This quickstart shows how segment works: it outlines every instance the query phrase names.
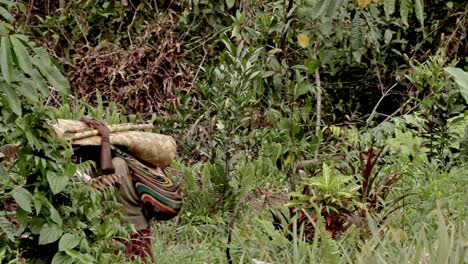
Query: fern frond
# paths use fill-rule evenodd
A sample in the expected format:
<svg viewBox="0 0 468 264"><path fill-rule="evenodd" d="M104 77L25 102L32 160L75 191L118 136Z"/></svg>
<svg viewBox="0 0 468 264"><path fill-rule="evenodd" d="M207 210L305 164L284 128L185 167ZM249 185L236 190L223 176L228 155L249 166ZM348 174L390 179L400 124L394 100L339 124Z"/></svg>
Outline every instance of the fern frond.
<svg viewBox="0 0 468 264"><path fill-rule="evenodd" d="M45 80L41 74L37 69L33 69L33 72L30 74L34 82L34 88L38 90L44 97L47 97L49 94L49 89Z"/></svg>
<svg viewBox="0 0 468 264"><path fill-rule="evenodd" d="M363 39L361 27L363 26L363 21L358 12L353 19L351 25L351 46L352 50L356 51L361 49L364 45L363 43Z"/></svg>
<svg viewBox="0 0 468 264"><path fill-rule="evenodd" d="M31 87L34 87L34 82L31 80L24 78L22 81L27 85L14 85L15 88L19 93L20 94L31 100L35 102L39 100L39 98L38 93L36 89L31 89Z"/></svg>
<svg viewBox="0 0 468 264"><path fill-rule="evenodd" d="M363 31L364 33L364 20L360 17L360 13L358 12L353 19L351 23L351 39L350 37L351 48L353 52L353 55L356 60L356 61L360 62L363 54L362 50L366 49L365 48L364 36Z"/></svg>
<svg viewBox="0 0 468 264"><path fill-rule="evenodd" d="M15 241L15 237L16 233L11 224L4 216L0 216L0 223L1 233L5 233L10 241Z"/></svg>
<svg viewBox="0 0 468 264"><path fill-rule="evenodd" d="M340 263L340 253L338 245L336 241L332 238L330 233L325 229L325 224L323 219L319 218L317 222L318 226L319 235L321 239L320 249L321 255L321 262L325 264L336 264Z"/></svg>

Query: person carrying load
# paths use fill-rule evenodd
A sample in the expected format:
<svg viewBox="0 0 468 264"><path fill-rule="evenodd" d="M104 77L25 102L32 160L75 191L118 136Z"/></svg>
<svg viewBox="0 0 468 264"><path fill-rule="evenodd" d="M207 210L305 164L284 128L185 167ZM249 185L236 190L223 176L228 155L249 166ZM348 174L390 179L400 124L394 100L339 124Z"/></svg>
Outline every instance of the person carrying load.
<svg viewBox="0 0 468 264"><path fill-rule="evenodd" d="M138 232L131 235L131 240L126 243L127 249L127 256L131 258L139 257L144 260L154 262L154 257L151 250L151 238L150 219L168 220L174 217L180 212L183 201L179 186L166 176L166 171L174 174L178 172L168 167L174 159L176 154L176 144L174 139L170 136L141 131L145 129L151 129L154 125L145 125L124 124L107 126L99 120L83 116L80 120L69 120L59 119L53 128L58 137L71 141L74 151L75 157L81 161L90 160L96 162L97 168L92 177L80 172L81 179L98 191L111 187L119 188L118 198L125 210L123 219L125 223L133 225Z"/></svg>

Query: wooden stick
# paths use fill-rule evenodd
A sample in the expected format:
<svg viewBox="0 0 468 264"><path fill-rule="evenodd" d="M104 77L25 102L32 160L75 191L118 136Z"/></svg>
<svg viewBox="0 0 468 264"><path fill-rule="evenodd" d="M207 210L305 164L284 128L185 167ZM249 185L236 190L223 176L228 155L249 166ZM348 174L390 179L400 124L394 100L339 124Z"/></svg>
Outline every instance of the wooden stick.
<svg viewBox="0 0 468 264"><path fill-rule="evenodd" d="M141 130L150 129L154 128L154 125L150 124L119 124L117 125L111 125L107 127L109 127L109 131L110 133L126 131L130 131ZM93 129L91 130L83 131L69 130L65 131L64 136L65 139L71 140L75 140L99 135L99 134L98 130Z"/></svg>

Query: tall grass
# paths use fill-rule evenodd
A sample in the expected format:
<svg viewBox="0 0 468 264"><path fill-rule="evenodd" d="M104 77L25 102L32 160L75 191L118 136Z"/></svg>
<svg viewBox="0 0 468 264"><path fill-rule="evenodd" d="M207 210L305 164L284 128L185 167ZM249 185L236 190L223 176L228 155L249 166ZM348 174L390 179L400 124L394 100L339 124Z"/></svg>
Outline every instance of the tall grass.
<svg viewBox="0 0 468 264"><path fill-rule="evenodd" d="M258 215L253 210L243 218L234 230L231 247L234 263L253 263L261 261L268 263L286 263L290 264L305 263L412 263L432 263L436 264L451 263L468 263L467 246L467 226L465 220L454 223L447 220L440 208L439 208L432 211L428 217L436 220L437 224L435 229L430 225L415 226L410 232L406 232L401 229L387 226L378 229L372 219L368 219L369 233L361 239L357 239L353 231L337 240L329 240L325 231L318 232L312 242L305 242L300 237L300 227L293 227L299 229L299 235L293 235L292 240L288 240L283 232L275 230L267 214ZM225 224L221 219L213 219L211 223L201 225L189 224L179 226L175 223L160 223L154 228L155 232L154 250L158 263L226 263L224 252L226 241ZM338 251L337 258L332 255L335 247Z"/></svg>

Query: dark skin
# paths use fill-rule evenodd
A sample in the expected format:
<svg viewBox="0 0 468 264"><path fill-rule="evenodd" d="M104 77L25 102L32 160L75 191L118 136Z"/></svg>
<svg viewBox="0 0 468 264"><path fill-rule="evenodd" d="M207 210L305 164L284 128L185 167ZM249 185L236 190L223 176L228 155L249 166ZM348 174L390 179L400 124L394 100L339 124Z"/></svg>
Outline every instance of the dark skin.
<svg viewBox="0 0 468 264"><path fill-rule="evenodd" d="M111 147L110 140L110 135L109 128L101 121L93 118L87 117L83 117L79 120L84 122L89 126L97 130L101 136L101 144L100 163L100 167L104 175L105 174L114 174L115 170L112 163Z"/></svg>

